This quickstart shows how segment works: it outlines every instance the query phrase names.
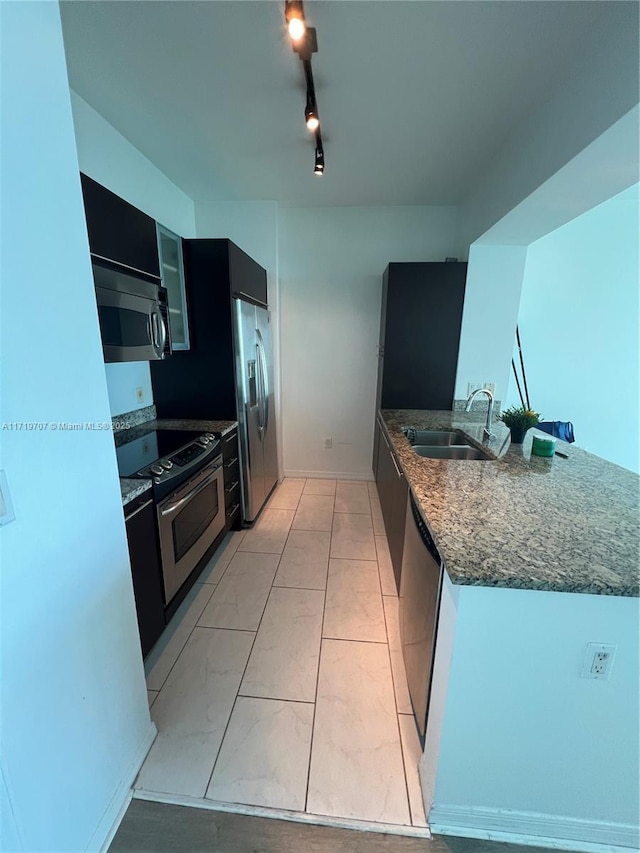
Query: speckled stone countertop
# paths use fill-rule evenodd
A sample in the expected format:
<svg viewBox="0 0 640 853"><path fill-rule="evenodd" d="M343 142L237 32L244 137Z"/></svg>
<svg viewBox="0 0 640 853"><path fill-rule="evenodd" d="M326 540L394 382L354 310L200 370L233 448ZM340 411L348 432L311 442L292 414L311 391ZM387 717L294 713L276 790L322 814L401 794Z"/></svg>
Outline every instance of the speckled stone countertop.
<svg viewBox="0 0 640 853"><path fill-rule="evenodd" d="M456 584L626 596L639 596L640 518L639 510L640 478L633 473L559 440L555 447L570 458L530 456L534 430L529 431L523 445L510 445L508 429L499 422L492 426L496 438L483 446L484 414L444 411L388 410L381 413L398 458L442 556L450 579ZM460 429L477 445L487 447L497 458L491 461L441 460L418 457L401 430L403 426L425 429Z"/></svg>
<svg viewBox="0 0 640 853"><path fill-rule="evenodd" d="M120 482L122 501L123 507L130 503L134 498L152 488L152 481L148 479L120 478Z"/></svg>

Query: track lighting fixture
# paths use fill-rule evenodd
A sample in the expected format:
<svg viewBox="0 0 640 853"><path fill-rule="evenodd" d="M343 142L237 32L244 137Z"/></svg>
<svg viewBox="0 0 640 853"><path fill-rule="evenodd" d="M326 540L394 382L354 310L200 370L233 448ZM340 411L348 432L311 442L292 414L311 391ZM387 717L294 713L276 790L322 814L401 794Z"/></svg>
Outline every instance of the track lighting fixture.
<svg viewBox="0 0 640 853"><path fill-rule="evenodd" d="M285 0L285 16L288 32L291 39L293 49L298 55L302 63L306 86L305 122L308 130L315 134L315 157L314 174L321 176L324 172L324 153L320 131L320 124L312 70L311 63L312 54L318 50L316 29L306 25L302 0Z"/></svg>
<svg viewBox="0 0 640 853"><path fill-rule="evenodd" d="M285 5L285 16L287 23L287 27L289 35L293 42L297 42L302 39L306 31L306 26L303 9L302 0L286 0Z"/></svg>
<svg viewBox="0 0 640 853"><path fill-rule="evenodd" d="M319 131L316 134L315 162L314 169L314 175L324 175L324 153L322 141Z"/></svg>
<svg viewBox="0 0 640 853"><path fill-rule="evenodd" d="M315 131L319 128L319 122L317 106L315 102L315 98L311 97L308 91L307 98L307 102L305 110L305 119L308 130Z"/></svg>

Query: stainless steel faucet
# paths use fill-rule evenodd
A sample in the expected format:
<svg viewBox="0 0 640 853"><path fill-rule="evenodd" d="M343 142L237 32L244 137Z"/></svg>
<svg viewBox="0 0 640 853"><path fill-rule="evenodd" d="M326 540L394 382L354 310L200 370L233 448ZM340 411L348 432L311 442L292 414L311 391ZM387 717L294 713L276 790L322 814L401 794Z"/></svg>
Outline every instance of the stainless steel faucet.
<svg viewBox="0 0 640 853"><path fill-rule="evenodd" d="M488 406L486 426L483 431L483 436L489 440L490 440L494 437L491 431L491 426L493 415L494 398L492 393L489 389L480 388L472 392L469 396L466 403L465 412L469 412L476 396L480 394L486 394L488 398Z"/></svg>

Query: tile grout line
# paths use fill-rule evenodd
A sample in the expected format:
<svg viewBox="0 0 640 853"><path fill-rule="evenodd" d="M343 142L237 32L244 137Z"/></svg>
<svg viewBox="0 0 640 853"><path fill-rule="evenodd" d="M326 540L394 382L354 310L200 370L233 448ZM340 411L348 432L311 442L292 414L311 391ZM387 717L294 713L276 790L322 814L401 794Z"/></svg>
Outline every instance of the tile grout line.
<svg viewBox="0 0 640 853"><path fill-rule="evenodd" d="M408 810L409 822L413 827L413 817L411 805L403 743L399 717L400 713L398 707L398 702L394 671L392 664L388 622L386 609L384 605L384 595L382 595L382 586L379 563L378 564L378 573L381 593L386 634L387 634L387 647L394 703L396 710L395 716L399 739L399 743L403 769Z"/></svg>
<svg viewBox="0 0 640 853"><path fill-rule="evenodd" d="M321 628L319 642L319 647L318 664L316 678L316 686L313 707L313 714L311 732L311 738L307 771L307 780L303 812L308 813L307 808L308 804L310 777L310 772L312 760L318 695L319 677L322 656L323 638L329 578L329 570L331 558L331 544L333 533L333 524L335 513L333 511L329 545L329 553L327 559L327 572L325 586ZM332 501L335 508L335 494Z"/></svg>
<svg viewBox="0 0 640 853"><path fill-rule="evenodd" d="M289 527L283 548L280 554L273 577L272 581L261 615L243 670L239 683L238 688L220 743L204 793L203 798L207 799L206 794L211 783L220 754L222 750L231 719L235 710L238 698L241 697L240 691L255 644L269 601L272 592L274 588L273 581L276 577L285 548L291 531L291 527ZM264 553L262 552L252 552L255 553Z"/></svg>
<svg viewBox="0 0 640 853"><path fill-rule="evenodd" d="M216 584L207 584L213 587L210 595L207 599L202 609L198 615L193 626L179 652L174 662L168 671L158 691L158 693L163 689L170 675L182 654L196 627L205 627L198 625L198 621L201 617L204 611L220 583L224 577L231 563L237 552L237 545L219 580ZM145 684L146 682L146 673L145 675ZM198 581L194 582L194 586Z"/></svg>
<svg viewBox="0 0 640 853"><path fill-rule="evenodd" d="M206 794L213 777L219 756L222 750L231 719L233 715L240 693L241 686L244 679L249 662L268 604L273 587L272 583L263 608L259 622L252 641L250 650L246 660L229 716L227 720L217 753L214 760L211 772L204 790L203 798L206 799ZM274 578L277 571L280 560L279 560L274 573Z"/></svg>

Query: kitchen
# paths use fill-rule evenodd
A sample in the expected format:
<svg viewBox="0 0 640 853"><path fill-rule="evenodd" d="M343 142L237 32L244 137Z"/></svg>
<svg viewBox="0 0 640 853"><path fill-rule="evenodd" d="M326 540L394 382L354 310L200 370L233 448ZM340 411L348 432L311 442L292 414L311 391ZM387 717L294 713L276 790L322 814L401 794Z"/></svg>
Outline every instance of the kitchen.
<svg viewBox="0 0 640 853"><path fill-rule="evenodd" d="M280 281L280 290L269 300L281 330L274 336L283 351L302 352L305 344L323 353L323 360L298 362L281 358L283 446L278 457L286 463L286 472L301 479L312 473L329 475L341 473L354 480L371 475L371 449L375 387L375 363L369 354L377 341L381 274L389 260L443 260L447 255L465 257L454 249L454 208L351 210L282 209L277 217L274 204L268 200L209 202L200 205L197 214L201 231L195 231L196 217L184 194L168 181L163 181L153 166L112 130L79 96L71 95L76 116L80 169L183 236L229 236L267 270L270 282ZM123 588L129 563L125 554L123 520L116 517L118 497L108 488L115 488L113 451L104 442L102 454L96 454L95 436L74 435L74 462L71 467L60 436L57 445L49 435L42 440L42 455L32 457L39 470L59 471L59 458L66 459L66 474L56 486L56 498L49 488L42 493L48 496L47 508L35 509L40 532L43 518L59 519L49 529L47 546L42 542L42 561L50 562L52 551L68 561L70 549L60 533L68 528L57 514L57 504L66 498L69 506L78 506L78 497L67 491L71 473L82 464L85 479L91 470L95 482L113 483L94 497L94 510L101 527L86 527L90 520L82 521L76 549L79 555L96 541L101 545L100 565L120 565L122 569L97 575L57 574L56 583L64 585L65 607L56 614L46 607L46 599L31 599L30 616L53 620L53 636L60 636L60 619L77 621L76 610L82 608L82 631L96 632L99 628L91 626L92 615L101 614L101 623L113 619L121 639L107 649L98 636L86 644L86 665L80 648L70 657L79 672L93 672L99 658L101 671L90 677L96 681L88 696L93 708L109 706L107 684L126 684L131 699L122 704L128 711L119 723L115 707L109 729L128 733L116 752L109 737L95 752L96 767L92 776L103 779L106 767L111 768L109 779L121 778L144 728L141 671L126 649L132 648L135 619L131 594ZM75 183L73 193L61 179L55 183L42 166L42 172L15 171L15 182L20 175L29 191L25 198L24 218L32 222L35 209L41 211L43 234L50 234L49 257L59 257L69 271L71 259L68 225L64 232L53 231L56 220L44 213L58 208L63 198L75 227L77 277L68 276L49 297L52 313L68 324L63 342L47 352L48 364L32 374L31 387L37 383L38 399L30 403L30 412L3 410L6 419L39 420L42 413L46 420L105 420L105 383L96 370L103 369L95 313L95 297L85 289L91 278L79 209L79 186ZM48 98L46 109L34 90L33 98L43 121L42 145L58 127L61 150L67 151L67 183L77 172L68 108L64 122L56 118L61 88ZM30 667L38 674L37 683L54 704L54 719L65 717L54 672L63 665L61 660L43 670L43 662L29 656ZM127 405L112 407L111 415L135 409L137 387L148 388L146 376L133 377L137 368L126 365L132 371L123 382L107 380L115 403L121 394ZM87 608L86 601L93 601L104 584L104 602L126 597L127 616L107 616L109 608ZM22 784L33 786L33 780L22 778L8 752L13 798L22 803ZM17 521L2 531L8 538L26 516L25 498L16 500L14 478L9 475ZM77 754L77 772L70 777L79 781L86 778L86 752L94 738L87 733L86 747ZM25 354L24 365L33 365L33 352L25 353L25 345L9 330L10 352ZM509 331L506 350L497 360L503 377L508 374L513 330ZM78 282L72 291L74 310L61 319L62 294ZM328 347L323 332L323 316L335 315L335 333ZM19 564L33 576L40 577L39 562L23 557ZM341 267L329 275L326 258L329 244ZM46 56L57 42L35 41L31 48ZM287 73L295 74L294 56L283 51L282 64ZM326 412L326 423L313 423L311 402ZM285 99L297 120L299 100L292 91ZM301 173L308 168L308 149L301 139ZM43 286L47 276L44 266L29 277ZM279 241L295 247L297 255L277 251ZM500 379L489 365L477 379ZM106 778L100 797L105 804L111 797ZM47 85L62 87L62 77L51 75ZM328 50L327 37L319 26L322 52ZM331 242L323 246L314 237L331 234ZM23 252L22 263L36 264L38 259ZM303 328L298 321L301 306L309 320ZM326 452L323 439L333 435L334 447ZM75 737L86 728L80 716L75 727ZM6 577L5 595L12 594L11 578ZM48 341L46 327L38 326L42 341ZM37 169L38 157L29 159L29 170ZM145 186L153 188L154 201L145 196ZM344 344L348 340L354 345L353 356ZM51 186L51 206L44 202ZM18 300L20 295L14 291L6 298ZM41 31L36 19L32 21L35 33ZM312 265L315 275L307 274L305 266ZM74 757L68 748L65 766ZM44 595L43 579L36 596ZM329 178L329 147L327 143L327 174ZM78 507L78 518L84 518L82 507ZM108 538L100 530L113 530ZM323 89L324 102L328 110L327 95ZM29 465L26 453L21 465ZM82 586L91 579L91 589ZM24 376L21 368L14 376ZM331 308L340 305L339 313Z"/></svg>

